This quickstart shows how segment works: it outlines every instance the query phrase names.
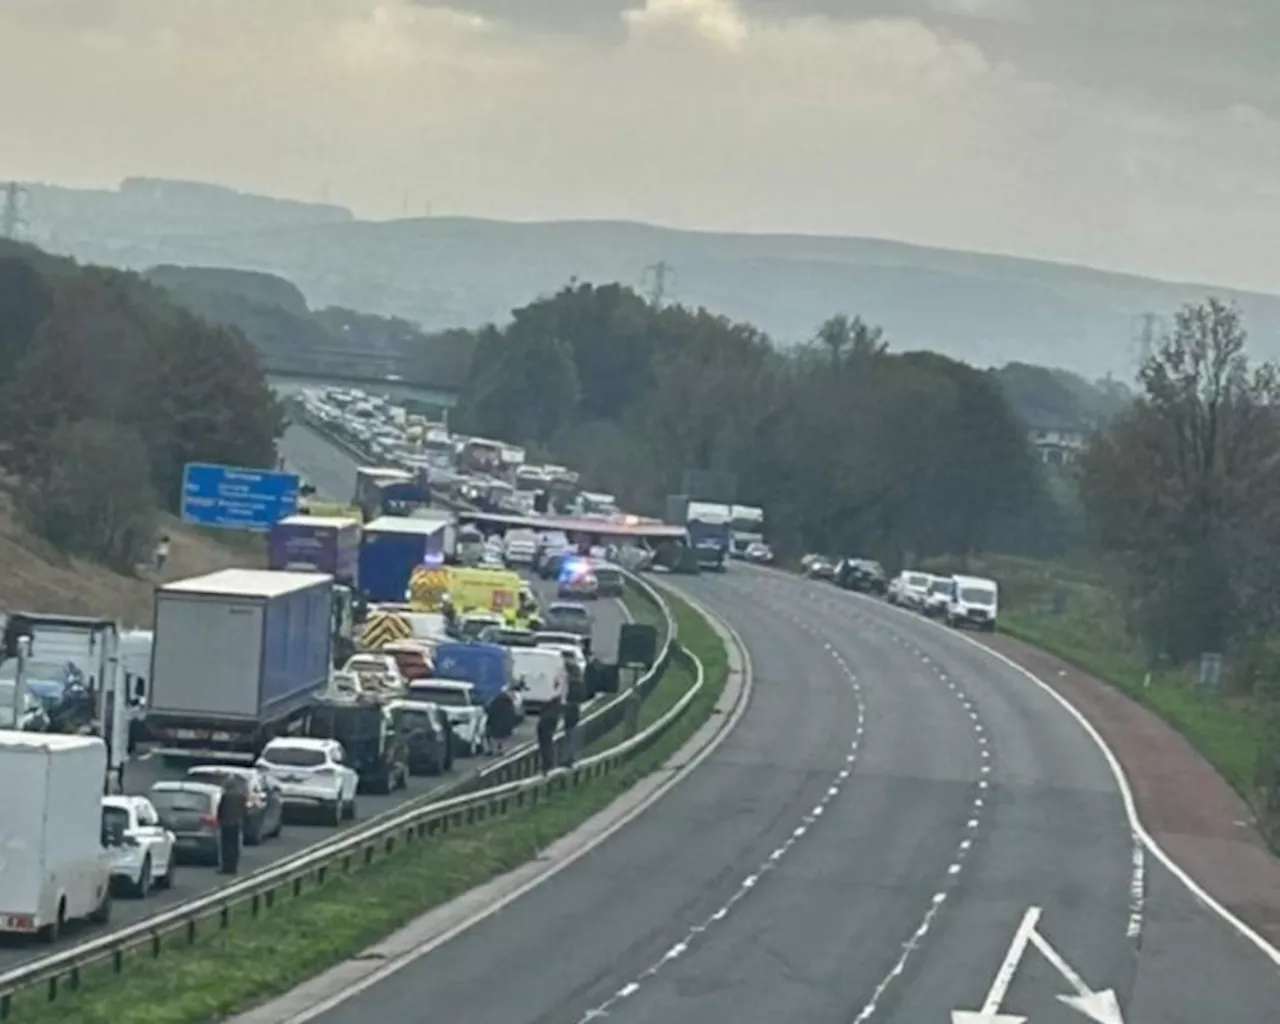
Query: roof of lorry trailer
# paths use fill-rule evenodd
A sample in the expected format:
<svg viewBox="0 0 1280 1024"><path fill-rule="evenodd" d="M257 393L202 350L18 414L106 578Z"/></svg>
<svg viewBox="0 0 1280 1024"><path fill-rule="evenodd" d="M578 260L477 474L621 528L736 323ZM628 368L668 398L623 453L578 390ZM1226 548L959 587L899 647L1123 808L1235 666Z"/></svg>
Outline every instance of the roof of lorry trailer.
<svg viewBox="0 0 1280 1024"><path fill-rule="evenodd" d="M173 582L160 587L161 592L256 597L268 598L309 588L321 582L332 582L333 578L329 574L245 569L227 569L215 573Z"/></svg>

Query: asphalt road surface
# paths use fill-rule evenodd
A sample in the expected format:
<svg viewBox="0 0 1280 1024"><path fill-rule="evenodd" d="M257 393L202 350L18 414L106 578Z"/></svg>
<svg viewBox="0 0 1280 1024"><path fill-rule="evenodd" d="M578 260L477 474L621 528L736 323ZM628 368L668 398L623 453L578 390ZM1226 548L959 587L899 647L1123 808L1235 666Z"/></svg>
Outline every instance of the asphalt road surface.
<svg viewBox="0 0 1280 1024"><path fill-rule="evenodd" d="M954 1011L999 1010L1035 1024L1080 1024L1090 1019L1059 997L1114 989L1128 1024L1261 1024L1278 1019L1280 979L1272 965L1194 901L1149 859L1137 857L1118 792L1100 752L1066 710L1020 674L932 624L833 588L734 565L729 573L678 582L741 632L754 662L755 694L738 728L708 760L639 820L495 916L317 1019L322 1024L418 1019L427 1004L438 1017L476 1024L571 1024L599 1019L637 1024L804 1021L808 1024L952 1024ZM1014 1024L988 1015L983 1024Z"/></svg>
<svg viewBox="0 0 1280 1024"><path fill-rule="evenodd" d="M154 892L145 900L118 899L113 909L113 926L125 926L161 909L209 891L228 880L210 868L181 865L174 889ZM355 462L308 431L304 432L302 454L289 463L315 481L319 490L331 487L338 493L349 493L354 487ZM297 852L334 834L332 827L288 819L281 837L267 840L259 846L245 848L241 862L241 873L248 873ZM359 795L359 818L368 819L402 803L431 794L483 768L492 758L456 760L451 776L412 778L407 789L389 796ZM185 774L185 767L166 765L162 759L143 756L126 766L125 792L143 794L158 780L180 778ZM612 659L616 654L618 631L625 619L622 603L608 599L593 609L595 624L593 643L603 658ZM0 973L48 953L49 948L18 937L0 937ZM103 932L86 926L70 926L58 949L95 937ZM554 585L535 580L534 587L542 600L554 599ZM517 742L532 739L532 726L525 723L515 737ZM341 825L346 829L359 822ZM302 427L290 433L295 437Z"/></svg>
<svg viewBox="0 0 1280 1024"><path fill-rule="evenodd" d="M316 488L317 496L326 501L349 503L353 500L355 485L355 473L358 463L345 452L330 443L319 434L305 426L291 425L286 431L280 443L279 453L290 471L302 474L310 484Z"/></svg>

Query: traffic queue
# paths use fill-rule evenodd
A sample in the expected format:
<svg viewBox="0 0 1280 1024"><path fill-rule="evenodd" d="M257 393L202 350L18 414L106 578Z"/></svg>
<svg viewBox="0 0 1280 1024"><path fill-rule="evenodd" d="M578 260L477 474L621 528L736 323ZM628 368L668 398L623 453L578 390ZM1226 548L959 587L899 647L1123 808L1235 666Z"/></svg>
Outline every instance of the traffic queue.
<svg viewBox="0 0 1280 1024"><path fill-rule="evenodd" d="M830 582L842 588L884 597L890 603L941 621L955 628L970 627L985 631L995 631L998 622L999 586L995 580L966 574L941 575L917 569L906 569L890 580L878 561L862 558L833 559L817 554L808 554L800 560L801 571L808 578Z"/></svg>
<svg viewBox="0 0 1280 1024"><path fill-rule="evenodd" d="M359 522L338 518L278 522L270 539L270 569L229 569L157 587L153 630L125 632L114 621L14 612L6 618L4 663L12 683L0 683L0 704L12 710L15 729L0 730L0 782L21 796L3 822L10 841L0 882L0 931L54 938L74 918L106 921L114 895L140 897L172 886L183 863L237 872L241 848L275 840L290 820L302 818L334 826L358 818L360 794L390 794L415 776L448 773L456 760L500 752L527 716L536 716L547 769L552 765L549 743L563 709L617 689L617 674L593 656L593 599L620 592L622 573L604 561L538 538L527 568L558 564L554 600L539 601L530 583L503 559L501 539L490 539L480 565L459 565L455 548L442 543L438 559L418 539L412 544L383 544L384 529L367 538ZM173 770L143 793L128 791L129 753L144 751ZM53 714L42 681L50 665L66 665L77 715ZM374 600L361 578L367 565L381 587L399 571L394 600Z"/></svg>

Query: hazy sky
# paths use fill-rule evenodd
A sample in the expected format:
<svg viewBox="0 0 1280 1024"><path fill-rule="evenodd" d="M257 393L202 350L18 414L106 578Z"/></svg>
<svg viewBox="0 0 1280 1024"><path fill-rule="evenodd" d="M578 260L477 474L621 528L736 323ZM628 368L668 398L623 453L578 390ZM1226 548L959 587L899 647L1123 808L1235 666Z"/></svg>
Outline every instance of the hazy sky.
<svg viewBox="0 0 1280 1024"><path fill-rule="evenodd" d="M399 216L407 194L411 210L521 218L616 217L692 227L869 235L1065 259L1173 277L1280 291L1280 4L1273 0L642 0L459 0L451 7L397 0L0 0L0 177L108 186L131 174L193 178L301 198L330 197L367 216Z"/></svg>

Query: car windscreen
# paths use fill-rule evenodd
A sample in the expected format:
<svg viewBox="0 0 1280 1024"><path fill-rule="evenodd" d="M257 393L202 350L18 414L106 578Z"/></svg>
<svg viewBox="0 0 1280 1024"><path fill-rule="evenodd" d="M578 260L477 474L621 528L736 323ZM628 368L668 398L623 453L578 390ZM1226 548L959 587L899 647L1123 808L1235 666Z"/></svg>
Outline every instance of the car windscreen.
<svg viewBox="0 0 1280 1024"><path fill-rule="evenodd" d="M386 674L390 668L382 658L374 659L351 658L347 664L346 671L354 673L377 674Z"/></svg>
<svg viewBox="0 0 1280 1024"><path fill-rule="evenodd" d="M967 604L989 607L995 604L995 592L986 588L972 587L965 587L960 589L960 597Z"/></svg>
<svg viewBox="0 0 1280 1024"><path fill-rule="evenodd" d="M952 581L946 580L937 580L930 587L929 594L950 594L953 586Z"/></svg>
<svg viewBox="0 0 1280 1024"><path fill-rule="evenodd" d="M188 770L188 776L194 780L220 786L233 778L244 778L239 774L222 768L202 766Z"/></svg>
<svg viewBox="0 0 1280 1024"><path fill-rule="evenodd" d="M212 803L212 795L204 792L189 790L163 790L153 789L147 796L159 814L163 815L167 812L192 812L203 814L210 811Z"/></svg>
<svg viewBox="0 0 1280 1024"><path fill-rule="evenodd" d="M103 831L109 836L121 836L129 829L129 816L128 811L119 807L109 806L103 808Z"/></svg>
<svg viewBox="0 0 1280 1024"><path fill-rule="evenodd" d="M929 586L930 578L924 574L908 574L905 579L905 584L911 587L922 588Z"/></svg>
<svg viewBox="0 0 1280 1024"><path fill-rule="evenodd" d="M470 707L469 695L465 692L448 688L438 688L414 685L409 689L413 698L432 702L442 706L457 707Z"/></svg>
<svg viewBox="0 0 1280 1024"><path fill-rule="evenodd" d="M263 752L263 759L274 765L305 767L316 767L325 763L326 759L325 755L322 751L305 747L279 746L269 748Z"/></svg>
<svg viewBox="0 0 1280 1024"><path fill-rule="evenodd" d="M557 619L585 621L588 617L586 609L575 607L557 606L549 609L548 615Z"/></svg>
<svg viewBox="0 0 1280 1024"><path fill-rule="evenodd" d="M25 679L30 680L37 680L62 683L68 679L68 671L66 663L43 661L28 659L25 663ZM16 681L17 659L10 659L0 666L0 680Z"/></svg>
<svg viewBox="0 0 1280 1024"><path fill-rule="evenodd" d="M400 709L392 713L393 721L397 729L405 731L423 730L434 731L435 725L431 713L425 710L418 710Z"/></svg>

